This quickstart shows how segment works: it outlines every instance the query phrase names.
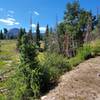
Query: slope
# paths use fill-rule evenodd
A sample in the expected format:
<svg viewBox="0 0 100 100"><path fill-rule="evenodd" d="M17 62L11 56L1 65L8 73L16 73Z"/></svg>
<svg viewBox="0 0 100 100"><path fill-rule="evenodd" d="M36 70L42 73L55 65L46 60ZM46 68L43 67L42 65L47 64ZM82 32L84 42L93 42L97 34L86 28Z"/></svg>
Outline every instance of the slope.
<svg viewBox="0 0 100 100"><path fill-rule="evenodd" d="M57 87L54 88L56 89L51 90L48 94L42 97L41 96L41 100L100 100L100 55L99 57L93 58L82 63L78 65L75 69L71 71L66 73L62 76L61 77L59 81L59 83Z"/></svg>

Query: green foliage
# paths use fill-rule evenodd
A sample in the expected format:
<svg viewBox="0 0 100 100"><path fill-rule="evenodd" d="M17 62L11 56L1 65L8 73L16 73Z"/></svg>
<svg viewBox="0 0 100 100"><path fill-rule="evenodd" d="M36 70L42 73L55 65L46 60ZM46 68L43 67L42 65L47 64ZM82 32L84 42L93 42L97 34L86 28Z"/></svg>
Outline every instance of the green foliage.
<svg viewBox="0 0 100 100"><path fill-rule="evenodd" d="M6 96L0 94L0 100L7 100Z"/></svg>
<svg viewBox="0 0 100 100"><path fill-rule="evenodd" d="M91 42L92 52L92 54L96 56L96 55L100 55L100 40L96 40L95 42Z"/></svg>
<svg viewBox="0 0 100 100"><path fill-rule="evenodd" d="M18 72L20 71L17 69L16 72L17 70L16 74L11 77L7 83L7 85L10 87L8 88L10 92L9 92L8 96L8 100L21 100L22 98L23 93L24 94L26 87L25 83L24 85L25 82L22 74Z"/></svg>
<svg viewBox="0 0 100 100"><path fill-rule="evenodd" d="M46 28L45 37L45 49L48 49L49 43L50 34L49 33L49 26L47 24Z"/></svg>
<svg viewBox="0 0 100 100"><path fill-rule="evenodd" d="M4 30L4 37L6 40L8 36L7 35L8 31L5 27Z"/></svg>
<svg viewBox="0 0 100 100"><path fill-rule="evenodd" d="M100 40L98 40L94 41L90 42L92 43L84 44L84 46L79 48L77 51L77 55L74 57L70 59L69 60L70 67L71 66L75 66L82 62L83 61L88 59L92 57L95 57L96 55L100 55Z"/></svg>
<svg viewBox="0 0 100 100"><path fill-rule="evenodd" d="M66 27L64 22L63 22L59 24L57 28L58 38L59 47L60 53L64 54L63 53L63 48L64 50L63 44L64 40L64 36L66 32Z"/></svg>
<svg viewBox="0 0 100 100"><path fill-rule="evenodd" d="M49 26L47 24L46 28L45 37L48 37L49 35Z"/></svg>
<svg viewBox="0 0 100 100"><path fill-rule="evenodd" d="M41 75L40 78L41 82L40 83L40 87L41 91L45 92L45 91L50 89L50 84L55 83L56 83L60 75L61 75L66 71L72 70L71 69L71 68L68 63L66 59L67 58L65 58L61 55L59 55L55 53L51 54L52 53L48 53L44 55L46 56L44 57L46 57L41 67L40 68Z"/></svg>
<svg viewBox="0 0 100 100"><path fill-rule="evenodd" d="M84 46L78 49L78 55L76 56L79 56L82 61L87 59L91 58L92 54L91 56L92 49L90 45L91 44L84 44Z"/></svg>
<svg viewBox="0 0 100 100"><path fill-rule="evenodd" d="M39 27L39 23L37 23L36 32L36 43L38 47L40 47L40 43L41 37Z"/></svg>
<svg viewBox="0 0 100 100"><path fill-rule="evenodd" d="M37 69L38 71L38 62L36 58L37 55L35 47L32 42L32 40L31 40L29 35L24 35L22 38L22 45L21 45L19 50L20 54L20 64L16 71L17 72L15 77L11 79L14 79L12 80L12 84L11 84L13 88L10 88L11 91L13 91L13 95L12 96L10 95L9 97L11 96L11 98L13 98L13 100L30 100L30 99L39 97L39 91L40 93L39 88L38 73ZM11 94L11 92L9 93Z"/></svg>
<svg viewBox="0 0 100 100"><path fill-rule="evenodd" d="M83 44L85 45L77 50L77 54L75 57L68 60L69 59L65 58L61 55L54 53L45 53L43 54L41 59L44 60L39 63L38 64L37 58L37 54L35 50L36 50L34 45L33 45L31 41L29 41L29 37L28 36L24 36L22 40L23 44L20 48L21 56L20 54L21 59L21 63L19 67L18 67L14 76L9 79L10 83L8 84L10 92L8 96L8 99L11 100L33 100L40 97L43 93L51 89L52 85L53 87L56 82L57 82L59 77L65 72L71 70L73 66L75 66L83 61L88 58L97 55L97 53L100 53L100 41L98 40L94 42L92 42L88 44Z"/></svg>
<svg viewBox="0 0 100 100"><path fill-rule="evenodd" d="M75 66L82 62L83 61L92 57L92 53L91 55L92 51L92 49L90 45L89 44L85 44L84 46L79 48L77 52L77 55L69 60L69 62L71 66Z"/></svg>
<svg viewBox="0 0 100 100"><path fill-rule="evenodd" d="M4 35L1 29L0 31L0 39L4 39Z"/></svg>
<svg viewBox="0 0 100 100"><path fill-rule="evenodd" d="M58 82L58 77L59 79L60 75L64 74L64 72L69 71L71 70L73 66L75 66L85 60L95 56L96 55L100 54L100 41L96 41L93 45L92 43L86 44L83 45L84 35L86 33L88 18L91 17L92 19L92 25L94 28L94 21L95 19L91 12L86 11L83 9L81 9L78 1L74 1L72 4L70 3L67 4L67 9L65 13L64 20L64 21L59 24L56 32L52 32L52 28L50 31L50 36L49 33L49 29L47 24L46 35L45 33L46 39L46 48L48 48L50 52L48 54L48 52L43 55L43 61L38 62L37 52L36 50L36 46L40 47L40 41L41 39L39 27L39 23L37 24L36 33L36 45L37 46L33 45L32 34L32 30L30 30L29 34L26 35L25 29L20 29L20 32L18 37L18 41L17 48L19 49L20 57L20 65L16 68L15 72L16 72L14 76L10 78L7 86L9 86L9 90L8 99L11 100L33 100L38 98L45 92L51 88L51 86ZM73 41L78 44L78 42L82 42L82 47L78 46L80 48L78 48L76 56L70 59L65 58L61 55L56 53L61 52L59 53L63 53L63 48L64 44L63 44L65 36L64 37L65 33L68 33L69 39L71 36L71 42L69 46L68 44L68 48L70 51L74 48L70 48L74 43L73 42ZM5 66L5 64L4 62L0 62L0 65ZM70 42L70 38L69 40L66 42ZM0 33L2 37L2 32ZM98 23L98 27L100 26ZM72 43L73 43L72 45L71 44Z"/></svg>
<svg viewBox="0 0 100 100"><path fill-rule="evenodd" d="M23 35L27 34L26 33L25 29L21 28L17 38L18 43L17 41L17 49L19 49L22 44L22 39Z"/></svg>
<svg viewBox="0 0 100 100"><path fill-rule="evenodd" d="M30 90L30 95L28 95L31 96L36 96L36 91L40 91L38 90L37 89L37 85L38 87L37 83L34 83L38 81L35 81L37 78L36 79L34 78L32 82L32 78L35 77L37 77L36 71L34 74L35 69L38 67L38 63L36 59L36 55L37 56L35 47L32 43L28 36L24 36L22 40L22 45L20 49L21 57L21 61L20 70L23 74L25 78L26 82L27 88L28 89ZM31 94L35 94L33 95L31 95Z"/></svg>
<svg viewBox="0 0 100 100"><path fill-rule="evenodd" d="M76 52L76 49L80 47L81 46L83 46L85 38L86 38L87 34L87 32L90 26L91 31L93 30L95 26L96 20L95 16L92 15L91 11L87 11L84 9L80 7L79 1L74 0L72 3L68 3L66 7L66 10L64 14L64 19L58 26L58 41L59 45L60 53L68 54L69 55L65 55L70 57L75 56ZM65 36L64 38L64 34L68 34ZM87 41L89 38L88 36ZM91 25L91 26L88 25L92 24ZM64 49L67 48L66 50ZM71 52L72 50L72 54ZM68 42L65 42L66 41Z"/></svg>
<svg viewBox="0 0 100 100"><path fill-rule="evenodd" d="M1 40L0 42L0 53L1 51Z"/></svg>

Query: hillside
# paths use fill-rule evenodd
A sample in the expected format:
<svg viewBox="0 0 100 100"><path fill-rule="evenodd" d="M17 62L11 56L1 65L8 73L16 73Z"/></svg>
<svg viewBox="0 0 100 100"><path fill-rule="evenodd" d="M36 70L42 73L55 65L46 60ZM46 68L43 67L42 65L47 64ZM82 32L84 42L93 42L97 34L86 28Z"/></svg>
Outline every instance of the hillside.
<svg viewBox="0 0 100 100"><path fill-rule="evenodd" d="M78 65L75 69L71 71L66 73L62 76L61 77L59 81L59 83L57 87L54 88L56 89L51 90L48 94L42 97L41 96L41 100L100 100L100 55L99 57L93 58L82 63Z"/></svg>

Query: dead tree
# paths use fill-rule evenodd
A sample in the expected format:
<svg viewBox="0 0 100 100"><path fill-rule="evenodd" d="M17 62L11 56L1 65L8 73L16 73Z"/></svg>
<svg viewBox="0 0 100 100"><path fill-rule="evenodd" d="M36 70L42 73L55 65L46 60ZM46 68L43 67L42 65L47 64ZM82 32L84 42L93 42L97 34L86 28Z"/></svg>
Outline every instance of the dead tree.
<svg viewBox="0 0 100 100"><path fill-rule="evenodd" d="M92 29L92 17L90 15L88 21L87 26L87 30L84 41L85 42L87 43L88 42L91 40L90 37Z"/></svg>
<svg viewBox="0 0 100 100"><path fill-rule="evenodd" d="M76 44L74 43L76 43L73 36L70 34L65 33L64 38L63 47L63 51L64 55L68 57L69 58L75 56L76 52Z"/></svg>
<svg viewBox="0 0 100 100"><path fill-rule="evenodd" d="M64 55L67 56L69 55L68 51L69 51L68 45L69 47L69 40L67 32L66 34L65 32L64 36L63 49Z"/></svg>

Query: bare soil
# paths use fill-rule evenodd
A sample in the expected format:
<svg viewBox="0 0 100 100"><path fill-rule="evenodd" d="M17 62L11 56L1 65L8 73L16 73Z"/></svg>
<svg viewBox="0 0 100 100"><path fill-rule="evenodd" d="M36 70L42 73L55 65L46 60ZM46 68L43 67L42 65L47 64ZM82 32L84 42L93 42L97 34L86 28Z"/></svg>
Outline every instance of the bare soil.
<svg viewBox="0 0 100 100"><path fill-rule="evenodd" d="M57 87L56 87L52 90L46 95L42 97L41 96L41 100L100 100L100 55L99 57L93 58L84 62L80 64L71 71L66 73L62 76L61 76L59 81L60 81Z"/></svg>

